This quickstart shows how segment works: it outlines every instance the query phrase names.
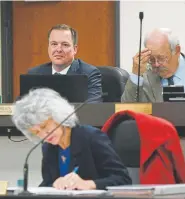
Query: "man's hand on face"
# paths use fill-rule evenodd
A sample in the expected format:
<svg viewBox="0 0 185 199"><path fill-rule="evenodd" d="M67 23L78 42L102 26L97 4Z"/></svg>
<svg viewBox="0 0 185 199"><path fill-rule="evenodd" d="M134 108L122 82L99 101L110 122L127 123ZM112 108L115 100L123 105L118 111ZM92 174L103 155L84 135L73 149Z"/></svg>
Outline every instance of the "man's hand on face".
<svg viewBox="0 0 185 199"><path fill-rule="evenodd" d="M151 55L151 51L149 49L145 48L145 49L141 51L140 66L140 76L144 75L143 74L146 70L146 66L149 59ZM139 61L139 53L137 53L133 58L133 66L132 70L133 74L134 74L138 75Z"/></svg>

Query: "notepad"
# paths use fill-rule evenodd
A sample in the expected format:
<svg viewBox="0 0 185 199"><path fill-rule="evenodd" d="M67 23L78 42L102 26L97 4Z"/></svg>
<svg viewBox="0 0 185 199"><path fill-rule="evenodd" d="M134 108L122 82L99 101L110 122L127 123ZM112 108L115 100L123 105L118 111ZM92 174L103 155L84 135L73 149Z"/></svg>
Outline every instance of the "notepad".
<svg viewBox="0 0 185 199"><path fill-rule="evenodd" d="M0 181L0 195L6 195L6 194L8 183L7 181Z"/></svg>
<svg viewBox="0 0 185 199"><path fill-rule="evenodd" d="M27 189L29 190L28 191L37 195L63 195L67 196L84 195L90 195L92 196L105 194L108 192L104 190L59 190L52 187L31 187ZM16 190L16 188L8 188L9 191L14 190Z"/></svg>

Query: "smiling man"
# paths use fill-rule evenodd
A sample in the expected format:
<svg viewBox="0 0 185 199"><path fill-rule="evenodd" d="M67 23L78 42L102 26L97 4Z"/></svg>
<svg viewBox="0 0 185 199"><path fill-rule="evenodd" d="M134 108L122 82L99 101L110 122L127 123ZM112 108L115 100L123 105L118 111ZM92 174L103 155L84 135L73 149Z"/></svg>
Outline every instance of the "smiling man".
<svg viewBox="0 0 185 199"><path fill-rule="evenodd" d="M162 91L163 86L172 85L181 85L185 86L185 60L184 56L181 52L180 43L176 36L173 35L172 31L168 29L160 28L161 29L156 29L151 32L147 34L144 41L145 49L141 51L141 55L140 74L141 75L139 84L140 88L139 99L140 102L163 102ZM139 53L137 53L133 58L133 63L132 72L128 81L126 85L125 90L122 96L122 102L136 102L137 92Z"/></svg>
<svg viewBox="0 0 185 199"><path fill-rule="evenodd" d="M100 71L95 67L79 59L75 59L75 56L77 52L78 35L76 31L72 28L69 26L64 24L60 24L55 26L54 26L49 30L48 35L48 54L51 61L50 63L46 63L38 66L29 70L28 73L31 74L41 74L46 75L53 74L63 74L61 75L70 74L83 74L88 76L88 99L92 102L101 102L102 100L101 95L102 97L102 93L101 76Z"/></svg>

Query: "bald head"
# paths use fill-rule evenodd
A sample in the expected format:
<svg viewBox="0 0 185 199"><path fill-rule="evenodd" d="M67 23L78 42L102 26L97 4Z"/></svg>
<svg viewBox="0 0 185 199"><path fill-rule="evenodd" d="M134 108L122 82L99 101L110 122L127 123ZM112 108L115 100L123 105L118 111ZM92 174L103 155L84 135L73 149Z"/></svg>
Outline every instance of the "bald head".
<svg viewBox="0 0 185 199"><path fill-rule="evenodd" d="M152 32L147 33L145 37L144 42L145 47L149 46L147 45L154 46L160 46L165 45L167 48L167 45L170 49L172 53L173 52L176 50L176 46L179 46L180 44L178 39L174 34L173 36L172 30L165 28L157 28L151 31Z"/></svg>
<svg viewBox="0 0 185 199"><path fill-rule="evenodd" d="M171 30L170 29L158 28L159 29L155 29L147 34L144 41L144 44L147 49L151 51L150 59L150 63L152 63L152 67L156 69L156 68L160 69L159 71L160 71L159 75L164 78L167 78L173 75L177 69L179 64L180 48L179 41L176 36L173 35ZM164 68L166 70L162 70Z"/></svg>

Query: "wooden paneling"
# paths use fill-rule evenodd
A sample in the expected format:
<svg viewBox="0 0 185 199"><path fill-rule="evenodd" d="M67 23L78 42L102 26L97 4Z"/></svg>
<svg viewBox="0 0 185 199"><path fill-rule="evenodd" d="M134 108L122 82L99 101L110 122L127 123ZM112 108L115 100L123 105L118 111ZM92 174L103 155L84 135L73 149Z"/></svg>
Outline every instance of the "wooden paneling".
<svg viewBox="0 0 185 199"><path fill-rule="evenodd" d="M87 62L96 65L115 65L115 43L114 39L115 35L115 2L111 1L80 1L42 2L17 2L13 1L13 57L14 87L14 97L19 94L19 75L27 72L27 69L49 61L47 50L48 41L47 40L47 31L54 25L64 23L70 25L78 31L79 35L79 47L77 56Z"/></svg>

